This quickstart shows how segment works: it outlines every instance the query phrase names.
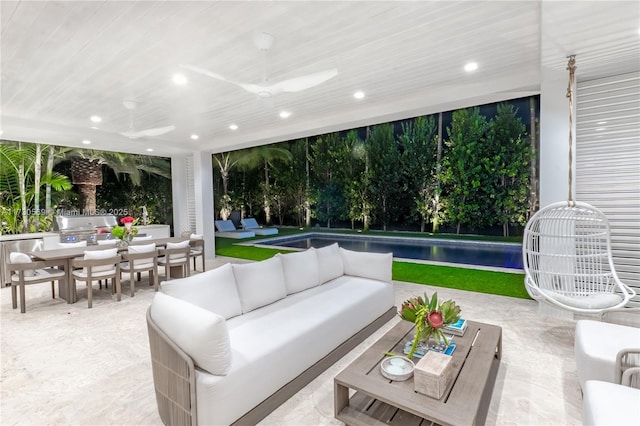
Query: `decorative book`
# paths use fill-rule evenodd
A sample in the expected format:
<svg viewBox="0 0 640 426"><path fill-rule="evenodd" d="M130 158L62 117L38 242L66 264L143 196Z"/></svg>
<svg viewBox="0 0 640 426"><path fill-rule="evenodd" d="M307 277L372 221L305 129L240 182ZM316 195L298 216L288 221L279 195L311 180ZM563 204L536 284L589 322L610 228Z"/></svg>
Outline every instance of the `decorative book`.
<svg viewBox="0 0 640 426"><path fill-rule="evenodd" d="M463 336L465 331L466 331L467 326L467 322L464 318L460 318L457 322L446 326L442 329L447 333L450 333L459 336Z"/></svg>
<svg viewBox="0 0 640 426"><path fill-rule="evenodd" d="M417 358L423 358L427 352L431 351L445 354L446 355L452 355L456 347L456 343L450 340L448 347L442 341L438 344L432 344L429 346L427 346L426 342L419 342L418 346L415 351L413 356ZM403 351L406 356L410 353L413 342L412 340L406 342Z"/></svg>

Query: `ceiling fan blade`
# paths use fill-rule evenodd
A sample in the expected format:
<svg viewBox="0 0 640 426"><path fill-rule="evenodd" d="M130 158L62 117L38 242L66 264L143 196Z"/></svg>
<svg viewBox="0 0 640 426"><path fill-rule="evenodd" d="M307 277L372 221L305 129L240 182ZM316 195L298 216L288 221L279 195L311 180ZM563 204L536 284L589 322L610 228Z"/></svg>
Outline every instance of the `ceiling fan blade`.
<svg viewBox="0 0 640 426"><path fill-rule="evenodd" d="M175 129L175 126L171 125L172 126L168 126L157 128L153 128L144 130L136 131L131 130L124 132L120 132L120 134L130 139L136 139L144 137L150 137L159 136L169 132Z"/></svg>
<svg viewBox="0 0 640 426"><path fill-rule="evenodd" d="M181 64L180 67L215 79L233 84L238 86L251 93L257 94L265 89L260 85L240 83L230 80L226 78L221 75L214 73L205 69L185 64Z"/></svg>
<svg viewBox="0 0 640 426"><path fill-rule="evenodd" d="M268 91L275 95L276 94L282 92L299 92L323 83L337 75L338 73L337 68L325 71L319 72L300 77L290 79L279 82L263 89Z"/></svg>

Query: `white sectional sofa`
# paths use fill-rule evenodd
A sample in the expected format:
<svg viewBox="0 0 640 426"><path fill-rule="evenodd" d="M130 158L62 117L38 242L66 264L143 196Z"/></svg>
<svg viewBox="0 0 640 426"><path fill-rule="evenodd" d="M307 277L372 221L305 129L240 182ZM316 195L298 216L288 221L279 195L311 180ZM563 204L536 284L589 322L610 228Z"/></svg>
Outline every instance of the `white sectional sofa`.
<svg viewBox="0 0 640 426"><path fill-rule="evenodd" d="M159 411L164 424L194 424L208 425L255 424L396 314L393 286L391 279L392 254L349 252L334 245L323 248L277 256L261 262L228 265L190 277L163 283L161 292L157 293L147 313L154 380Z"/></svg>

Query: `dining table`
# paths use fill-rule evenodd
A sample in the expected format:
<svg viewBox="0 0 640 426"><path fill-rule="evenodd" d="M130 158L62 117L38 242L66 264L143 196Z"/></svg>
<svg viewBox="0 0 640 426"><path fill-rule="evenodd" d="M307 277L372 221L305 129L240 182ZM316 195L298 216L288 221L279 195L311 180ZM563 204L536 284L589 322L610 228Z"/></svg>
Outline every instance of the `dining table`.
<svg viewBox="0 0 640 426"><path fill-rule="evenodd" d="M72 278L72 270L71 263L73 259L83 256L86 251L106 250L107 249L118 248L118 252L127 251L128 246L143 245L155 243L157 247L161 249L166 247L167 243L176 243L188 240L188 238L182 237L168 237L164 238L156 238L140 240L134 240L129 242L127 246L90 244L82 247L63 248L35 251L25 253L35 259L59 264L65 269L65 278L64 283L59 282L59 295L69 303L75 303L74 293L71 288Z"/></svg>

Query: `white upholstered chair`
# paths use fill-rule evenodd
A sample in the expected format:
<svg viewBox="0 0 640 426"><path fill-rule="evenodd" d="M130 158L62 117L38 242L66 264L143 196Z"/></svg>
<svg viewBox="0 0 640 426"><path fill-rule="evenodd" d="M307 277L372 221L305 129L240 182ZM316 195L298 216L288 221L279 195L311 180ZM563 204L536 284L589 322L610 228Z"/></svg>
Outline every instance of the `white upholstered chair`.
<svg viewBox="0 0 640 426"><path fill-rule="evenodd" d="M620 383L625 370L632 367L640 367L640 327L640 308L624 308L613 311L601 313L601 318L605 321L580 320L576 322L575 339L575 348L576 368L581 387L584 391L585 383L589 380L597 380L612 383ZM615 323L606 321L617 321Z"/></svg>
<svg viewBox="0 0 640 426"><path fill-rule="evenodd" d="M120 265L121 257L117 254L118 248L110 248L105 250L85 251L83 258L72 259L71 264L73 270L71 274L72 280L72 300L76 301L76 281L86 282L87 287L88 308L92 308L93 294L93 281L112 279L113 284L111 293L115 293L117 302L121 300L120 276Z"/></svg>
<svg viewBox="0 0 640 426"><path fill-rule="evenodd" d="M186 231L181 234L182 237L190 239L190 250L189 255L193 260L193 271L197 270L196 263L197 256L202 259L202 269L203 273L206 270L205 265L205 257L204 240L202 234L196 234Z"/></svg>
<svg viewBox="0 0 640 426"><path fill-rule="evenodd" d="M163 251L163 256L158 259L158 264L165 268L165 280L171 280L171 268L181 267L182 271L182 277L186 277L190 276L190 260L189 256L190 248L190 239L176 243L167 243L166 247Z"/></svg>
<svg viewBox="0 0 640 426"><path fill-rule="evenodd" d="M121 273L129 273L130 289L130 294L132 298L135 293L135 282L134 273L138 274L138 281L141 272L149 272L149 283L154 286L155 290L158 291L158 255L155 243L141 245L132 245L128 247L127 253L122 254L122 258L125 262L120 264Z"/></svg>
<svg viewBox="0 0 640 426"><path fill-rule="evenodd" d="M11 274L12 309L17 309L17 294L19 288L20 300L20 309L21 313L26 313L25 286L27 285L51 282L51 296L55 300L55 292L54 281L65 281L65 271L52 267L52 263L41 261L34 262L26 253L12 252L10 255L10 261L7 266Z"/></svg>

